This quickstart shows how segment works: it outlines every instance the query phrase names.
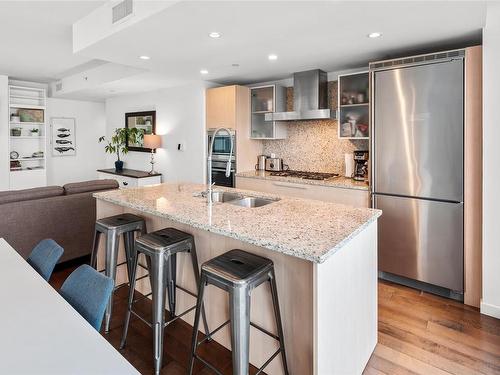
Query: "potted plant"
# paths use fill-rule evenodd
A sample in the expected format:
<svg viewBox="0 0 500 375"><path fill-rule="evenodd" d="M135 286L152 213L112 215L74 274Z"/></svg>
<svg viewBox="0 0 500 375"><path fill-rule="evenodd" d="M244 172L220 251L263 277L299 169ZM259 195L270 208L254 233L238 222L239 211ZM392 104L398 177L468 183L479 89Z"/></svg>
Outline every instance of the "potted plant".
<svg viewBox="0 0 500 375"><path fill-rule="evenodd" d="M33 136L38 136L39 132L39 129L37 128L34 128L30 129L30 135Z"/></svg>
<svg viewBox="0 0 500 375"><path fill-rule="evenodd" d="M117 154L117 161L115 161L115 169L118 173L123 170L123 162L120 158L120 154L125 154L129 151L127 146L128 142L132 144L141 143L144 134L142 130L135 128L116 128L110 140L109 140L104 136L99 137L99 142L108 142L105 146L105 152L111 154Z"/></svg>

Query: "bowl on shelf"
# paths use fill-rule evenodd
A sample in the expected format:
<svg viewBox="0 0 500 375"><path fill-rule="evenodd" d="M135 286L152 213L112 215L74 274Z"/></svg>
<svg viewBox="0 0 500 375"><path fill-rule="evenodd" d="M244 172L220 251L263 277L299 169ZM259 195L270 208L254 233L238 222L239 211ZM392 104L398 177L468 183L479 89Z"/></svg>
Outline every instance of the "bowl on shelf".
<svg viewBox="0 0 500 375"><path fill-rule="evenodd" d="M43 158L44 154L44 152L42 151L37 151L39 152L34 152L31 157L36 158Z"/></svg>

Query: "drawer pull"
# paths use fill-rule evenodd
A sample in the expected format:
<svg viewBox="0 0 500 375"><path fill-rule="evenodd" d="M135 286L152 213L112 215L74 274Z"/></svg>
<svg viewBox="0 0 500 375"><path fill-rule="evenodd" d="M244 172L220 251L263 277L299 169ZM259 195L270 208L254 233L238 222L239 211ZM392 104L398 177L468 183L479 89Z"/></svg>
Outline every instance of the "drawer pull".
<svg viewBox="0 0 500 375"><path fill-rule="evenodd" d="M282 187L298 189L305 190L308 188L304 186L303 186L287 184L283 183L280 183L274 182L273 185Z"/></svg>
<svg viewBox="0 0 500 375"><path fill-rule="evenodd" d="M124 186L127 186L129 183L125 181L122 182Z"/></svg>

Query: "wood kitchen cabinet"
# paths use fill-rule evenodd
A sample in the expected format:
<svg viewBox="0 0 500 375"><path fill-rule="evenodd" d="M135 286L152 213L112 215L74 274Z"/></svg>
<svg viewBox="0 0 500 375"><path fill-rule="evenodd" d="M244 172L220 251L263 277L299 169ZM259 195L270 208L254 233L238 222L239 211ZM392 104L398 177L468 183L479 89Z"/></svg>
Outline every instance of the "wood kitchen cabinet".
<svg viewBox="0 0 500 375"><path fill-rule="evenodd" d="M247 87L235 85L206 89L206 129L225 127L235 130L236 138L235 153L236 151L236 171L254 170L256 161L256 156L261 153L261 147L258 142L250 138L250 89Z"/></svg>
<svg viewBox="0 0 500 375"><path fill-rule="evenodd" d="M257 191L279 195L308 199L320 200L328 202L343 204L355 207L362 207L366 208L370 207L370 195L369 190L353 189L338 187L318 185L305 184L286 182L274 180L268 180L253 178L236 176L236 188L241 189Z"/></svg>
<svg viewBox="0 0 500 375"><path fill-rule="evenodd" d="M206 94L206 128L214 128L225 127L235 129L239 127L239 122L244 121L244 118L249 116L250 90L246 87L236 85L207 89Z"/></svg>

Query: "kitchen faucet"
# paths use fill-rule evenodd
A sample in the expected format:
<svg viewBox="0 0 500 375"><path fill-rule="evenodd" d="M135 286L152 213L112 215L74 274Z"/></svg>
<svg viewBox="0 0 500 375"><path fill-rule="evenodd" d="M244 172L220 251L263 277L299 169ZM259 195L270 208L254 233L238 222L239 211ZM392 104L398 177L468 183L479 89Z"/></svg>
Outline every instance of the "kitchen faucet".
<svg viewBox="0 0 500 375"><path fill-rule="evenodd" d="M212 189L213 185L212 180L212 156L214 143L216 136L219 131L225 131L229 134L230 138L231 146L230 151L229 158L227 162L225 176L229 177L231 173L231 164L234 146L234 141L231 135L231 131L227 128L222 127L216 129L213 133L207 160L208 162L208 181L207 198L207 202L211 204L212 202Z"/></svg>

